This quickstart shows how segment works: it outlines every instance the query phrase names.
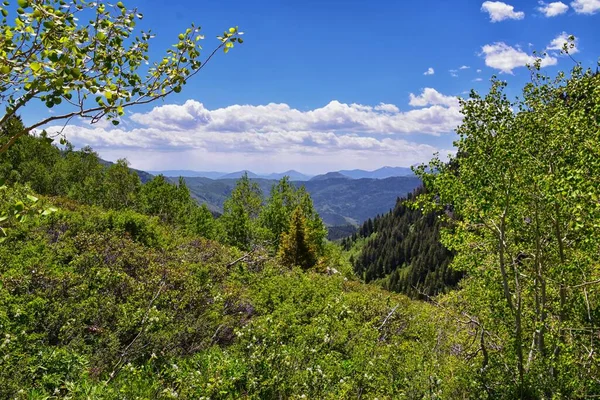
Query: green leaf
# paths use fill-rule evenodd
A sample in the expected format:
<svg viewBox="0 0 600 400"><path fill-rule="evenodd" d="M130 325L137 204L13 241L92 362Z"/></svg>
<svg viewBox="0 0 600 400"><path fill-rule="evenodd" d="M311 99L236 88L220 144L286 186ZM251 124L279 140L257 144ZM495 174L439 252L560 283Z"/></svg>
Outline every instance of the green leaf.
<svg viewBox="0 0 600 400"><path fill-rule="evenodd" d="M36 197L28 194L27 197L30 201L34 203L38 201L39 199Z"/></svg>
<svg viewBox="0 0 600 400"><path fill-rule="evenodd" d="M19 7L24 8L25 8L29 6L29 1L27 0L18 0L17 2L19 6Z"/></svg>
<svg viewBox="0 0 600 400"><path fill-rule="evenodd" d="M17 212L21 212L23 211L25 207L23 202L22 201L18 201L15 205L15 209Z"/></svg>
<svg viewBox="0 0 600 400"><path fill-rule="evenodd" d="M31 70L35 73L37 73L41 68L41 64L37 62L32 62L30 65Z"/></svg>
<svg viewBox="0 0 600 400"><path fill-rule="evenodd" d="M46 209L41 213L42 216L46 216L56 212L58 211L58 209L54 207L50 207Z"/></svg>

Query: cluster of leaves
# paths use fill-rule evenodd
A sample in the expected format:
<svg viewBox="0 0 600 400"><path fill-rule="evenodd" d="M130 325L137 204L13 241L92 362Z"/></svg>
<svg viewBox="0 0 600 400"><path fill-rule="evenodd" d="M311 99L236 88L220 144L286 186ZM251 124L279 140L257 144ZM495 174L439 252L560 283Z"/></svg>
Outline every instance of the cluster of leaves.
<svg viewBox="0 0 600 400"><path fill-rule="evenodd" d="M462 291L444 300L464 310L479 327L481 334L480 354L482 389L492 397L519 398L580 398L598 396L600 392L599 367L597 352L600 300L598 258L600 243L600 75L576 66L569 77L561 72L555 79L542 75L537 64L532 67L532 80L524 89L522 98L510 102L504 92L505 83L494 79L490 91L485 97L473 92L468 100L462 101L464 120L458 130L457 155L448 163L436 159L420 172L430 193L421 197L421 204L426 210L451 208L456 216L442 235L443 243L455 252L454 267L467 273Z"/></svg>
<svg viewBox="0 0 600 400"><path fill-rule="evenodd" d="M14 190L9 191L7 186L0 179L0 195L2 203L8 207L2 210L2 214L0 214L0 243L6 240L7 233L6 229L3 225L7 226L15 221L21 223L25 222L31 218L47 216L58 210L54 207L45 205L39 198L27 192L27 187L18 187ZM23 198L26 200L21 200Z"/></svg>
<svg viewBox="0 0 600 400"><path fill-rule="evenodd" d="M424 214L419 210L413 209L409 204L416 197L424 193L422 188L404 198L398 199L395 208L389 213L366 221L353 235L342 240L341 245L347 252L359 242L360 251L352 252L351 259L356 274L366 282L377 282L387 289L405 294L414 298L423 298L444 292L456 286L462 274L448 267L453 256L440 242L440 220L437 213L432 212Z"/></svg>
<svg viewBox="0 0 600 400"><path fill-rule="evenodd" d="M0 144L0 153L4 152L22 136L34 129L55 120L68 120L74 117L90 118L93 123L106 116L116 126L126 107L150 103L173 93L179 93L190 78L197 74L220 48L227 52L237 43L242 43L238 27L232 27L217 39L221 42L205 60L201 62L200 27L193 25L178 36L178 40L162 59L149 67L149 43L153 36L151 32L141 32L139 36L134 36L136 24L143 16L135 9L129 9L120 1L113 5L104 1L68 0L17 0L17 8L6 0L0 8L0 101L6 108L0 119L1 127L26 105L39 100L48 108L59 107L59 111L5 138ZM147 70L142 74L139 69Z"/></svg>

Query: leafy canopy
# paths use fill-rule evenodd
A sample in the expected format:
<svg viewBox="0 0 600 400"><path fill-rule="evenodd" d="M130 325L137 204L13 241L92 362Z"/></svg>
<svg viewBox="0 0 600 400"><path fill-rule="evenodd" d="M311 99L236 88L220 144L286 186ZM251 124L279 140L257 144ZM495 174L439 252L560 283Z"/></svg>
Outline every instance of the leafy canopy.
<svg viewBox="0 0 600 400"><path fill-rule="evenodd" d="M0 118L0 127L25 106L33 101L42 102L49 108L60 106L51 116L38 121L11 136L2 138L0 153L4 152L20 137L34 129L50 122L78 117L91 119L92 124L105 116L117 126L125 108L135 105L151 103L174 92L179 93L188 80L199 72L220 48L227 52L237 43L243 43L237 26L230 28L217 38L221 42L202 63L200 41L204 38L200 33L200 27L193 24L178 36L178 40L166 53L165 57L150 64L148 53L150 40L155 36L149 31L134 36L136 24L143 16L135 9L128 9L120 0L115 6L105 1L67 0L18 0L15 8L11 1L5 1L0 8L0 104L6 105Z"/></svg>

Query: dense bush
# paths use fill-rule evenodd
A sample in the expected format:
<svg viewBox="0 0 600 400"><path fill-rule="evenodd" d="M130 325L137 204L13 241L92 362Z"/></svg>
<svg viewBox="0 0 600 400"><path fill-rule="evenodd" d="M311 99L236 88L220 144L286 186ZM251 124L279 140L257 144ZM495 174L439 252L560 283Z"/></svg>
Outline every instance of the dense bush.
<svg viewBox="0 0 600 400"><path fill-rule="evenodd" d="M465 388L447 377L468 368L450 349L469 336L434 308L348 279L341 274L327 275L279 267L259 251L240 263L237 251L205 239L185 235L153 218L130 211L110 211L71 204L73 210L63 209L45 218L14 226L0 252L0 328L4 334L0 350L0 398L86 397L91 398L238 398L337 398L406 396L417 399L431 392L453 394ZM340 254L328 249L328 260L342 270Z"/></svg>

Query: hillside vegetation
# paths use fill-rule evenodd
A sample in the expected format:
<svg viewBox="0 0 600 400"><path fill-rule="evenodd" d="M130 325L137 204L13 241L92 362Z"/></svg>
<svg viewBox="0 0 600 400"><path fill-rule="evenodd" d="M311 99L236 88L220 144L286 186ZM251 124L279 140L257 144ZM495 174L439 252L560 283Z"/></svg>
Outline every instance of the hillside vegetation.
<svg viewBox="0 0 600 400"><path fill-rule="evenodd" d="M47 197L40 202L53 204L60 210L45 217L6 225L8 237L0 248L0 324L3 334L0 363L0 398L44 399L55 398L129 399L140 398L355 398L385 398L401 396L418 399L431 393L463 398L472 382L436 378L458 374L466 377L469 366L460 356L463 346L467 349L470 333L439 309L357 282L339 252L332 249L321 254L320 265L305 272L278 261L266 247L246 252L188 233L186 228L162 221L161 215L149 216L129 209L113 210L81 204L62 197ZM27 188L16 184L0 193L3 212L29 192ZM331 276L317 271L332 267L341 272Z"/></svg>

